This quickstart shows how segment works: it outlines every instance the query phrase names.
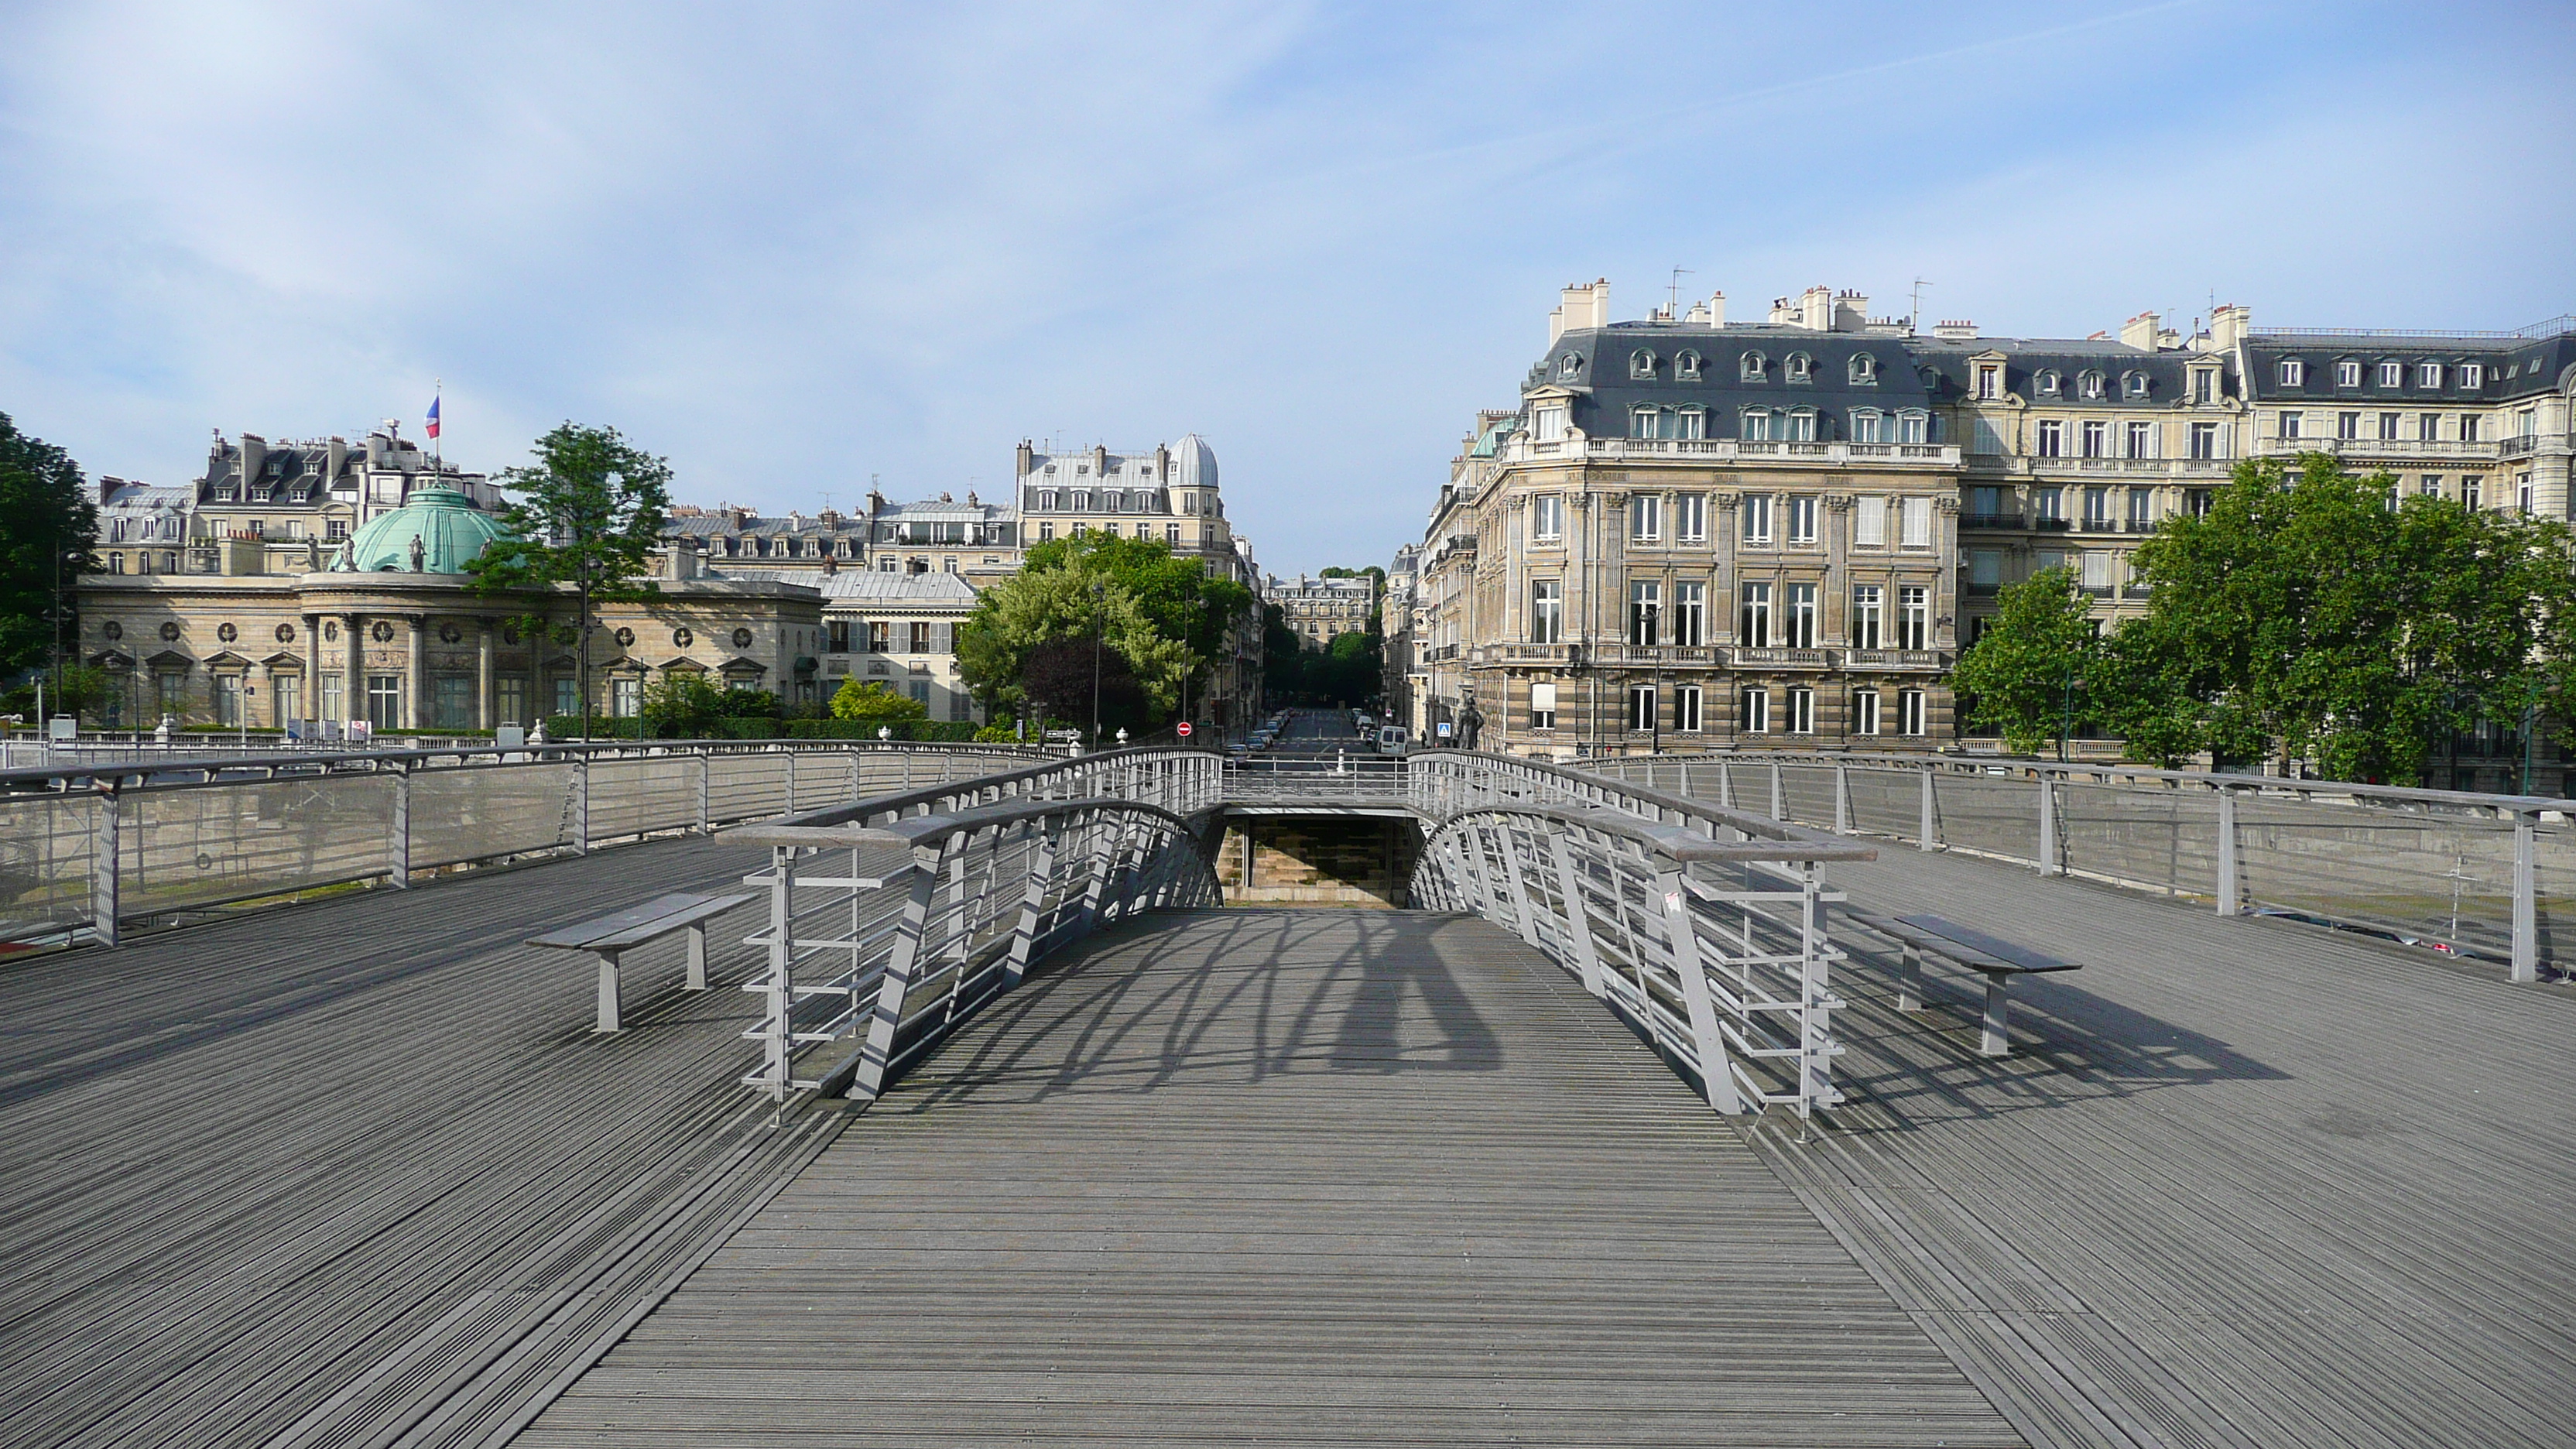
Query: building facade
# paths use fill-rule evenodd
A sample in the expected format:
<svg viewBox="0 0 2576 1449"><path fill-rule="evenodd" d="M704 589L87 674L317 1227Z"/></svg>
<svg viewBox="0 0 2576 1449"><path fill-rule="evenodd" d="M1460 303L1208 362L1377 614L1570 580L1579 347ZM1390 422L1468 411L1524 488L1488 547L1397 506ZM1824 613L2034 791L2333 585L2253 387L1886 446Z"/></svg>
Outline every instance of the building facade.
<svg viewBox="0 0 2576 1449"><path fill-rule="evenodd" d="M1321 652L1338 633L1364 632L1379 602L1375 577L1364 574L1356 577L1312 578L1300 575L1290 580L1269 576L1262 591L1265 601L1281 608L1286 625L1298 634L1301 648Z"/></svg>
<svg viewBox="0 0 2576 1449"><path fill-rule="evenodd" d="M2564 318L2508 334L2257 331L2246 307L2224 306L2188 337L2143 313L2111 333L2067 340L1981 337L1973 324L1869 317L1866 297L1820 288L1774 302L1761 322L1728 323L1724 295L1635 322L1612 322L1606 281L1566 289L1517 409L1480 413L1434 505L1420 550L1407 680L1417 729L1479 731L1481 745L1556 756L1697 747L1928 749L1958 741L1947 671L1992 615L2000 589L2053 565L2074 569L2105 622L2144 605L2129 583L2129 554L2170 513L2203 508L2240 458L2324 451L2470 505L2569 518L2570 395L2576 395L2576 326Z"/></svg>
<svg viewBox="0 0 2576 1449"><path fill-rule="evenodd" d="M932 720L982 722L983 715L956 670L955 631L975 606L977 591L962 575L944 570L879 570L842 572L820 581L825 631L821 681L826 699L850 679L883 685L924 705Z"/></svg>

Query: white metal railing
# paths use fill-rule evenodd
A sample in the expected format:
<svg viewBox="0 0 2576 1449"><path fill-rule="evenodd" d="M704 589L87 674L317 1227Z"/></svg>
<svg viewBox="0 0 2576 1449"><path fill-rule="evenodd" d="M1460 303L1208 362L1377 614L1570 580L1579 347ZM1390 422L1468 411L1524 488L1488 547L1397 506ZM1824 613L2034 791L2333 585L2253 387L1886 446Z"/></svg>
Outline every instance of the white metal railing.
<svg viewBox="0 0 2576 1449"><path fill-rule="evenodd" d="M1809 826L1977 854L2212 904L2220 915L2264 912L2359 928L2459 954L2503 960L2514 981L2536 981L2542 964L2563 960L2554 938L2557 910L2576 903L2576 801L2193 772L2101 763L2059 764L1982 756L1883 756L1743 751L1587 760L1588 772Z"/></svg>
<svg viewBox="0 0 2576 1449"><path fill-rule="evenodd" d="M1416 904L1474 912L1505 926L1570 973L1693 1076L1713 1108L1732 1114L1785 1105L1805 1117L1842 1099L1832 1080L1835 996L1827 908L1842 899L1818 875L1822 862L1874 859L1876 850L1771 820L1536 764L1481 754L1435 752L1408 761L1415 805L1431 820L1412 886Z"/></svg>
<svg viewBox="0 0 2576 1449"><path fill-rule="evenodd" d="M1151 909L1221 904L1207 849L1189 819L1222 799L1221 756L1199 751L1137 748L1014 770L796 815L732 832L742 842L772 847L769 869L747 879L769 892L769 925L753 940L767 949L768 970L743 988L762 997L761 1018L744 1036L759 1043L759 1061L742 1081L776 1101L805 1089L872 1100L902 1067L1019 980L1033 961L1099 927ZM811 1049L854 1037L861 1047L835 1065L801 1077L799 1058Z"/></svg>
<svg viewBox="0 0 2576 1449"><path fill-rule="evenodd" d="M582 853L605 841L719 826L971 774L1034 758L1036 751L1004 746L852 742L676 742L540 745L504 750L487 743L440 749L277 753L74 764L0 772L0 940L83 939L114 946L125 925L145 918L373 879L402 887L416 871L548 853Z"/></svg>

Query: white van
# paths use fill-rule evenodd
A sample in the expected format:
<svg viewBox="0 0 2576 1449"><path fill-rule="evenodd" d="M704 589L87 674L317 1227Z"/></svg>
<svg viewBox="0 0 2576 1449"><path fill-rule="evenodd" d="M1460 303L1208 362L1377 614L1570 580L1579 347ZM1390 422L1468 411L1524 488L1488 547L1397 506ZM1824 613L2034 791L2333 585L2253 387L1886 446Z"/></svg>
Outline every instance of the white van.
<svg viewBox="0 0 2576 1449"><path fill-rule="evenodd" d="M1376 750L1381 755L1401 757L1409 753L1410 742L1408 730L1399 726L1387 725L1378 729L1376 736Z"/></svg>

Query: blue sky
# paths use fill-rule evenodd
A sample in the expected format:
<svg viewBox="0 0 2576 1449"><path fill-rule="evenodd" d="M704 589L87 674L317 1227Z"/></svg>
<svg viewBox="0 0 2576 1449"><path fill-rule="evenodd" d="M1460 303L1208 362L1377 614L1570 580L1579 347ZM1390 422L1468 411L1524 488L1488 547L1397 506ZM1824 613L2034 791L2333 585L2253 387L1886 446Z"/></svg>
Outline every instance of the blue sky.
<svg viewBox="0 0 2576 1449"><path fill-rule="evenodd" d="M612 423L674 462L682 501L810 510L865 493L1004 492L1020 437L1139 447L1195 429L1218 447L1230 514L1272 572L1383 561L1421 522L1476 407L1512 405L1561 284L1607 275L1619 317L1642 315L1681 265L1685 296L1723 288L1737 316L1814 283L1865 290L1884 313L1927 277L1924 313L2010 334L2084 336L2148 307L2198 315L2211 297L2253 305L2257 324L2509 328L2576 308L2570 221L2576 193L2576 8L2564 4L1730 5L633 6L0 3L0 407L98 472L174 482L199 469L210 430L308 437L419 417L443 377L449 456L497 469L557 420Z"/></svg>

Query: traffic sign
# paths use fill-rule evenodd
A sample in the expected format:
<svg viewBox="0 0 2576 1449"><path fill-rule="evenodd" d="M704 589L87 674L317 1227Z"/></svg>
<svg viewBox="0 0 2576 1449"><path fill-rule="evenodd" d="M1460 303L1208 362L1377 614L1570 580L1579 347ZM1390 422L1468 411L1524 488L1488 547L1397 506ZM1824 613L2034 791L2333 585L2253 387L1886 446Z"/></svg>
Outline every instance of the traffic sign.
<svg viewBox="0 0 2576 1449"><path fill-rule="evenodd" d="M1189 737L1192 732L1192 724L1187 721L1180 721L1176 727L1178 736L1185 739Z"/></svg>

